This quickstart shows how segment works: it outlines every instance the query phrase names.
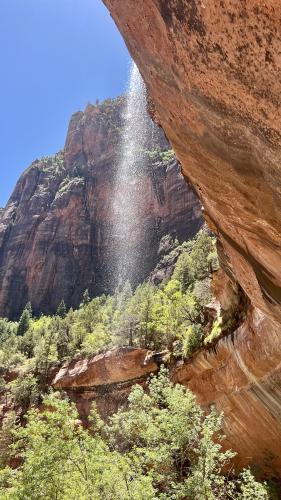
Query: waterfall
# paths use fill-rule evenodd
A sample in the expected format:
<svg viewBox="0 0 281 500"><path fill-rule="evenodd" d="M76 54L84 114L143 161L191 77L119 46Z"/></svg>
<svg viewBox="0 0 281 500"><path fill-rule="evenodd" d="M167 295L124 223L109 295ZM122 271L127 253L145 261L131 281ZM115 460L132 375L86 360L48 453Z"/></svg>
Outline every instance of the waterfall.
<svg viewBox="0 0 281 500"><path fill-rule="evenodd" d="M153 135L154 125L147 112L146 88L136 65L133 63L131 67L128 89L126 96L123 127L121 136L120 157L117 167L113 203L114 259L112 279L113 289L127 280L133 285L135 284L137 271L142 264L143 255L141 246L136 243L145 239L146 228L141 224L140 213L145 195L144 173L145 165L144 156L149 139Z"/></svg>

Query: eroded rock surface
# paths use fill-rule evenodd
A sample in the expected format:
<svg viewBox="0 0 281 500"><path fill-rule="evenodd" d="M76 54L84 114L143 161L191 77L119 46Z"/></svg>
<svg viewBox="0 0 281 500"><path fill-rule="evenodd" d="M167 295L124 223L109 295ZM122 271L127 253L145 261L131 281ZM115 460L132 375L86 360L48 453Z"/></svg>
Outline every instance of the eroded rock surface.
<svg viewBox="0 0 281 500"><path fill-rule="evenodd" d="M118 347L90 358L85 358L68 363L61 368L56 375L52 383L53 387L58 389L65 388L81 388L105 386L109 384L132 381L140 378L158 370L158 365L152 358L147 361L148 353L147 349L124 347L118 348Z"/></svg>
<svg viewBox="0 0 281 500"><path fill-rule="evenodd" d="M64 150L54 157L37 160L23 173L0 219L0 316L18 317L29 299L35 312L53 313L62 299L70 306L78 307L84 290L88 288L92 296L116 289L117 282L112 280L112 267L114 260L116 243L114 239L113 194L115 187L116 167L120 150L120 134L123 122L123 98L107 101L101 105L88 105L84 112L75 113L71 119ZM141 282L155 266L159 241L163 235L170 233L182 240L193 236L202 225L201 206L190 185L186 186L175 158L163 159L154 152L167 150L169 146L161 130L155 132L147 145L148 155L141 169L141 174L134 185L136 190L141 182L143 193L143 203L139 208L140 214L127 244L137 251L141 248L141 264L138 269L137 281ZM141 223L142 231L138 230Z"/></svg>
<svg viewBox="0 0 281 500"><path fill-rule="evenodd" d="M210 349L204 349L193 357L191 361L182 363L174 371L173 380L189 387L197 396L200 403L207 408L215 404L218 410L224 412L225 418L224 429L227 436L227 445L238 452L237 462L240 467L248 465L259 467L270 474L280 475L281 467L280 447L281 425L281 364L280 359L281 341L279 327L268 319L261 311L252 310L245 321L233 334L223 338Z"/></svg>
<svg viewBox="0 0 281 500"><path fill-rule="evenodd" d="M97 406L98 410L105 419L118 410L122 406L126 404L128 396L134 384L137 383L143 385L146 383L148 376L154 374L158 371L160 363L165 363L169 358L169 353L166 351L155 355L146 349L125 347L118 347L90 358L84 358L67 363L59 369L51 382L52 388L66 391L70 399L75 402L81 419L87 424L87 419L94 401Z"/></svg>
<svg viewBox="0 0 281 500"><path fill-rule="evenodd" d="M254 463L264 469L281 472L280 453L281 432L280 423L281 396L280 392L281 360L280 328L281 318L281 213L280 209L281 179L280 161L281 153L281 118L280 95L281 67L281 3L277 0L210 1L192 0L145 0L139 3L132 0L104 0L117 24L144 78L154 105L154 115L163 127L181 162L184 174L192 181L200 196L205 209L206 220L217 235L222 246L221 254L230 276L234 275L252 304L250 315L236 333L219 341L215 349L209 352L203 351L178 371L176 379L192 388L204 405L215 404L226 412L225 428L230 445L239 452L240 463Z"/></svg>
<svg viewBox="0 0 281 500"><path fill-rule="evenodd" d="M195 0L145 0L139 3L132 0L104 0L115 20L145 80L154 103L156 114L175 150L182 164L184 173L195 185L203 201L206 217L212 228L218 235L230 259L238 280L255 305L279 321L281 320L281 281L280 196L281 192L280 153L281 116L280 103L281 57L281 4L276 0L265 2L260 0L235 2L226 0L220 2Z"/></svg>

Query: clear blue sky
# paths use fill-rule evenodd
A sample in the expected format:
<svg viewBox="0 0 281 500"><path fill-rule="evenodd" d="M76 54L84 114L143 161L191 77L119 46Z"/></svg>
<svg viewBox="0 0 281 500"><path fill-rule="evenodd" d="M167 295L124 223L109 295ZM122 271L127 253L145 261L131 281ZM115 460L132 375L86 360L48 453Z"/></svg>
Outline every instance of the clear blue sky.
<svg viewBox="0 0 281 500"><path fill-rule="evenodd" d="M125 89L130 58L123 41L109 14L101 0L0 0L0 45L1 61L0 102L0 207L4 206L21 172L36 158L54 153L63 147L69 119L72 113L85 107L88 101L95 102L96 98L103 99L121 94Z"/></svg>

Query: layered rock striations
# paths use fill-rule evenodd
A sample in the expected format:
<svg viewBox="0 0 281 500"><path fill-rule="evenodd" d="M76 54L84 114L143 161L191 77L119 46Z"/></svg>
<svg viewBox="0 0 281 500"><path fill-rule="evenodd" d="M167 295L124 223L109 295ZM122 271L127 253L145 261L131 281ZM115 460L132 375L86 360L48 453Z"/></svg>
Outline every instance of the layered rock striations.
<svg viewBox="0 0 281 500"><path fill-rule="evenodd" d="M104 418L108 418L113 413L117 411L121 406L125 405L133 384L145 384L149 375L157 373L159 366L154 357L149 357L150 352L146 349L126 347L121 348L116 348L89 358L84 358L65 363L57 372L51 382L51 386L55 389L65 391L70 399L75 402L81 419L87 424L87 419L94 401L99 411ZM167 352L160 356L162 361L166 360Z"/></svg>
<svg viewBox="0 0 281 500"><path fill-rule="evenodd" d="M219 239L222 262L229 275L237 280L251 303L245 323L231 336L221 339L214 351L200 353L177 374L177 379L193 389L203 404L215 404L226 413L225 430L232 447L238 450L241 463L251 463L280 473L280 407L281 345L279 340L281 317L281 173L280 168L281 146L281 118L280 95L281 67L281 4L276 0L265 2L260 0L235 2L231 0L216 1L184 0L146 0L137 3L132 0L104 0L116 22L143 76L154 105L154 115L165 131L182 165L183 171L196 188L204 206L206 220Z"/></svg>
<svg viewBox="0 0 281 500"><path fill-rule="evenodd" d="M156 117L164 129L182 165L184 174L193 182L204 204L206 217L219 237L235 271L235 275L254 305L281 322L281 298L280 179L281 112L280 101L281 57L281 6L277 0L266 2L260 0L235 2L231 0L205 2L197 0L147 0L137 3L132 0L104 0L115 20L143 76L154 104Z"/></svg>
<svg viewBox="0 0 281 500"><path fill-rule="evenodd" d="M208 409L215 404L218 411L224 411L224 431L227 437L225 445L237 452L236 463L241 468L249 465L257 470L262 470L266 475L280 477L281 469L280 444L281 428L281 367L280 358L281 344L279 327L256 309L251 309L246 319L238 329L231 335L226 336L208 349L204 349L198 353L189 361L180 364L174 369L173 380L189 387L197 396L198 402Z"/></svg>
<svg viewBox="0 0 281 500"><path fill-rule="evenodd" d="M112 263L115 245L114 236L114 219L112 215L112 202L120 144L120 136L123 120L123 98L96 105L88 105L84 112L77 112L71 119L64 150L53 157L36 160L22 175L0 219L0 316L18 317L27 302L31 301L34 311L48 313L55 311L62 298L70 306L77 307L86 288L94 295L114 290L118 283L112 279ZM140 215L142 227L146 228L146 240L142 239L137 222L129 244L141 250L144 266L140 267L137 278L140 282L149 275L157 260L157 252L161 236L171 232L181 240L193 236L202 224L200 204L190 185L186 186L180 172L180 168L174 156L169 153L163 156L162 152L170 148L160 128L148 142L145 164L141 169L142 183L144 187L144 197Z"/></svg>

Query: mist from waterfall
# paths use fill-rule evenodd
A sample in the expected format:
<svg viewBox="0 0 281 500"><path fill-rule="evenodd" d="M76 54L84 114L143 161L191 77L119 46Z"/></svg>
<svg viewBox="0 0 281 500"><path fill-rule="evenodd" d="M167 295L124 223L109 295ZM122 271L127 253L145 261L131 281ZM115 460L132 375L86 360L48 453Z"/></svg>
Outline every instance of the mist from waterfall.
<svg viewBox="0 0 281 500"><path fill-rule="evenodd" d="M137 271L142 264L142 249L134 243L145 238L145 227L143 227L139 216L141 207L144 201L145 189L143 173L145 149L150 138L153 134L154 125L147 111L146 87L137 67L133 62L131 69L124 113L124 122L121 136L120 153L120 159L117 166L113 203L114 251L115 256L114 261L112 278L114 288L128 280L133 285Z"/></svg>

